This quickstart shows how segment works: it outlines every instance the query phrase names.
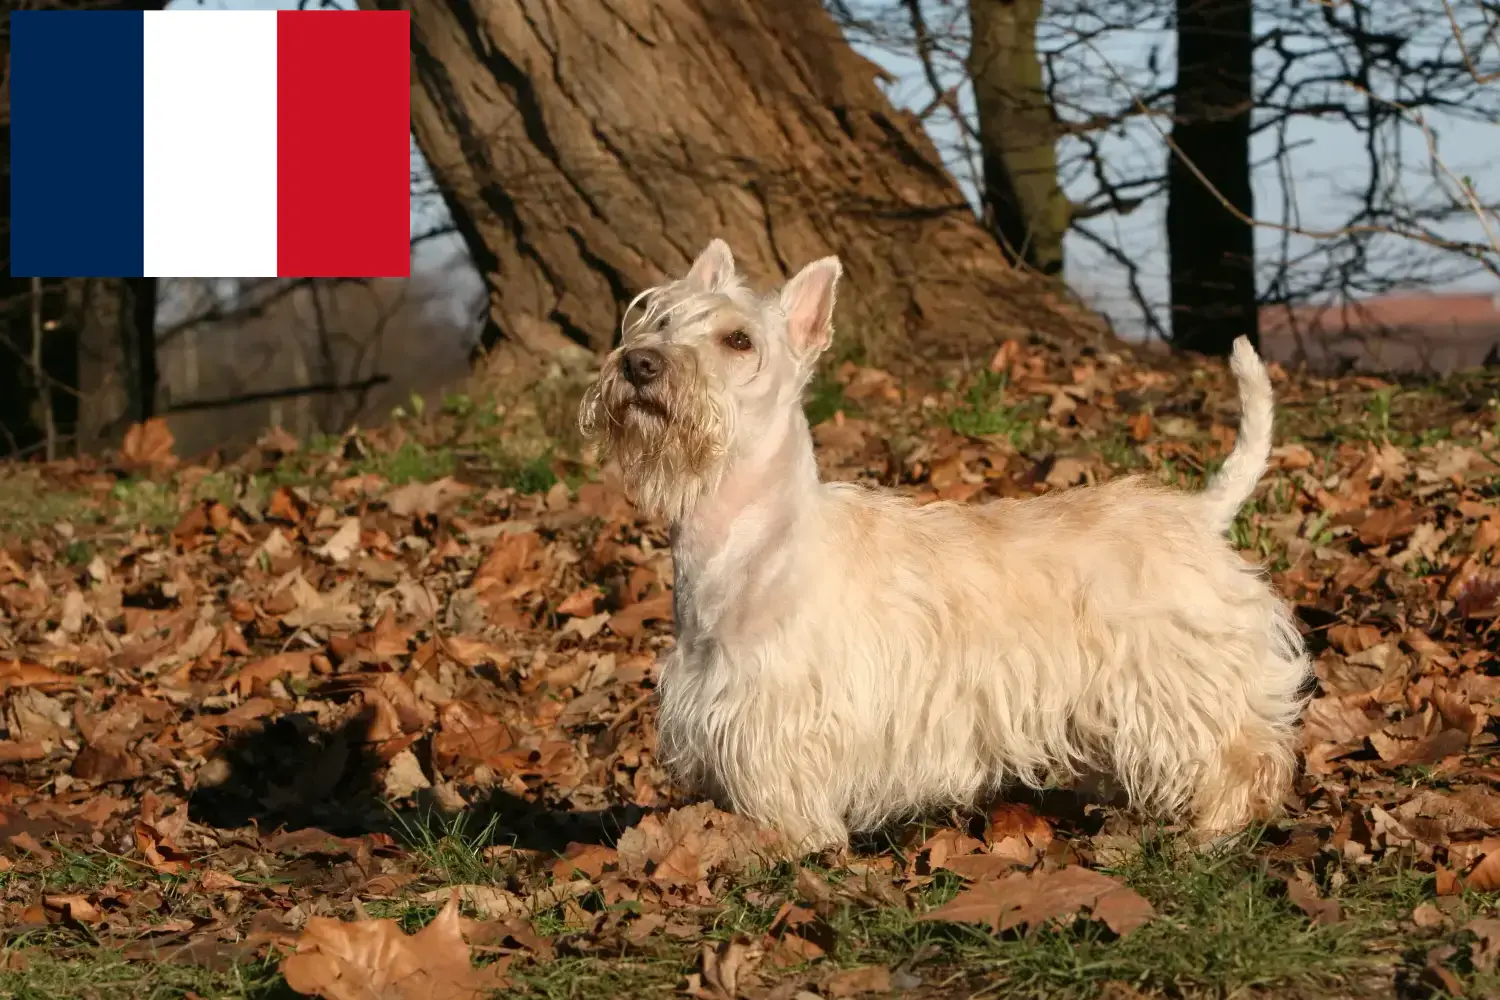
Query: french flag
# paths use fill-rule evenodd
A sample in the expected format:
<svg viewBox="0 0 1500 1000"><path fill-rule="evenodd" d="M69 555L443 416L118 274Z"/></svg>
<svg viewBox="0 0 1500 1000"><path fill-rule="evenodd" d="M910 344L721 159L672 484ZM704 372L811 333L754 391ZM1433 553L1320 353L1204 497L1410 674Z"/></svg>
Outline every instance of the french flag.
<svg viewBox="0 0 1500 1000"><path fill-rule="evenodd" d="M403 11L214 11L16 11L11 14L11 274L28 277L387 277L410 274L410 88L409 15Z"/></svg>

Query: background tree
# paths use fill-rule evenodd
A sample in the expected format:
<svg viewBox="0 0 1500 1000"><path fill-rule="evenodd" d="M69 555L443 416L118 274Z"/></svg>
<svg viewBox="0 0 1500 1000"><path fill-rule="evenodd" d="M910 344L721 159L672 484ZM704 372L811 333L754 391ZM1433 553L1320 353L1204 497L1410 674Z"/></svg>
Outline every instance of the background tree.
<svg viewBox="0 0 1500 1000"><path fill-rule="evenodd" d="M1064 262L1063 240L1071 220L1072 205L1059 187L1057 151L1058 132L1036 44L1037 23L1043 9L1042 0L970 0L971 43L966 63L974 91L978 136L983 162L983 207L1008 254L1047 275L1061 275ZM914 11L921 8L917 0L908 0Z"/></svg>
<svg viewBox="0 0 1500 1000"><path fill-rule="evenodd" d="M854 53L817 0L659 0L622 7L599 0L456 0L443 4L412 3L413 130L491 297L485 347L504 339L543 352L608 349L616 335L622 309L635 292L681 272L711 235L726 237L752 276L768 282L827 252L840 253L847 273L841 304L845 345L856 340L876 353L922 340L922 349L955 356L992 347L997 336L1028 330L1069 337L1084 320L1061 305L1049 290L1017 273L977 219L916 119L895 110L874 84L879 68ZM392 0L361 0L370 7L404 6Z"/></svg>
<svg viewBox="0 0 1500 1000"><path fill-rule="evenodd" d="M1250 148L1254 99L1252 15L1251 0L1176 0L1177 74L1172 103L1171 151L1167 159L1167 204L1166 235L1169 248L1172 332L1174 346L1209 354L1227 355L1236 337L1245 336L1258 344Z"/></svg>
<svg viewBox="0 0 1500 1000"><path fill-rule="evenodd" d="M1500 12L1487 0L1352 0L1342 3L1288 4L1243 0L1047 0L1036 24L1036 55L1055 124L1057 185L1071 199L1069 242L1079 250L1075 292L1120 319L1126 330L1209 351L1221 350L1266 307L1351 303L1394 290L1449 287L1483 272L1500 274L1495 205L1464 179L1464 167L1451 161L1459 128L1500 125ZM825 0L857 47L889 52L888 64L914 66L891 89L920 114L956 177L977 177L989 167L981 148L980 80L970 80L983 14L976 0ZM1101 256L1111 261L1125 296L1099 286ZM1335 177L1308 150L1337 155L1343 176ZM995 199L977 179L969 192L986 211ZM1247 309L1247 278L1254 276L1255 311ZM1195 148L1182 157L1170 151L1174 141ZM1001 17L1019 18L1014 5L1002 5ZM1262 195L1252 216L1251 189Z"/></svg>

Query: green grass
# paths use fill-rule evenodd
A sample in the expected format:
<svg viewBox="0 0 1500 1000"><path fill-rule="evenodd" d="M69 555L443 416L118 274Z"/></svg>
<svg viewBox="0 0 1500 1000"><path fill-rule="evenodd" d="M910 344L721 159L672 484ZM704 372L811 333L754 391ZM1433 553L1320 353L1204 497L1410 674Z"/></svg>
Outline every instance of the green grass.
<svg viewBox="0 0 1500 1000"><path fill-rule="evenodd" d="M142 864L109 854L85 852L72 849L57 849L55 861L42 870L40 882L45 891L59 893L85 893L109 887L122 888L138 888L150 883L167 892L185 881L178 877L159 873Z"/></svg>
<svg viewBox="0 0 1500 1000"><path fill-rule="evenodd" d="M1055 450L1060 444L1056 428L1041 426L1047 410L1045 402L1033 397L1012 402L1007 400L1008 376L981 370L972 379L956 406L937 413L938 420L956 433L975 438L1003 438L1023 452L1039 449ZM1104 447L1130 467L1145 464L1137 452L1128 458L1126 453L1135 450L1122 437L1114 442L1105 442ZM1088 450L1094 453L1096 442L1089 441Z"/></svg>
<svg viewBox="0 0 1500 1000"><path fill-rule="evenodd" d="M837 412L843 411L848 417L858 414L858 408L845 396L845 386L827 372L820 372L809 384L805 394L804 409L809 425L814 426L832 418Z"/></svg>
<svg viewBox="0 0 1500 1000"><path fill-rule="evenodd" d="M1159 917L1123 940L1100 924L1087 920L998 935L981 926L918 921L919 913L952 897L961 887L956 877L944 875L928 885L916 909L843 907L830 921L836 943L827 960L836 966L883 965L919 976L925 990L941 986L958 996L981 987L989 995L1046 1000L1094 997L1108 981L1124 982L1147 994L1185 998L1241 996L1310 997L1361 993L1364 984L1389 981L1392 963L1421 961L1402 952L1418 945L1403 940L1398 924L1419 903L1431 898L1431 878L1401 868L1345 873L1337 896L1346 911L1344 921L1330 926L1315 925L1285 897L1283 884L1243 845L1203 854L1166 840L1147 840L1139 854L1114 872L1155 904ZM516 968L517 996L596 998L668 990L695 966L697 943L654 938L638 951L617 959L575 958ZM797 866L785 864L740 880L726 895L724 908L705 935L712 940L768 931L781 899L793 897ZM1497 985L1489 974L1476 974L1460 960L1456 967L1481 994ZM1465 902L1457 927L1485 902ZM1445 937L1466 947L1466 934L1456 929ZM840 872L817 870L829 883L838 884ZM1421 941L1421 954L1443 937Z"/></svg>
<svg viewBox="0 0 1500 1000"><path fill-rule="evenodd" d="M88 497L80 493L55 490L36 471L22 467L9 466L0 471L0 533L31 534L40 528L63 522L77 524L92 520L96 515Z"/></svg>
<svg viewBox="0 0 1500 1000"><path fill-rule="evenodd" d="M1440 379L1410 378L1378 389L1323 395L1277 408L1279 441L1376 443L1388 441L1398 447L1420 447L1453 438L1452 424L1456 407L1470 413L1490 414L1496 431L1500 433L1500 378L1491 371L1460 372Z"/></svg>
<svg viewBox="0 0 1500 1000"><path fill-rule="evenodd" d="M503 884L517 871L514 857L508 855L486 856L486 848L502 842L498 816L481 825L469 813L451 817L434 814L423 818L407 815L398 815L402 839L420 859L420 868L439 884Z"/></svg>
<svg viewBox="0 0 1500 1000"><path fill-rule="evenodd" d="M551 489L558 480L551 467L551 452L526 459L504 458L499 467L502 483L513 488L522 493L544 493Z"/></svg>
<svg viewBox="0 0 1500 1000"><path fill-rule="evenodd" d="M961 403L946 414L946 422L955 432L972 437L1007 437L1019 446L1034 430L1035 416L1027 406L1007 404L1004 399L1008 378L1003 374L996 374L980 370L964 395Z"/></svg>
<svg viewBox="0 0 1500 1000"><path fill-rule="evenodd" d="M24 936L0 953L3 958L16 951L23 953L28 967L22 970L0 970L0 995L13 1000L71 1000L76 997L95 1000L179 1000L190 992L208 1000L289 1000L297 996L276 973L274 963L260 962L231 967L223 972L191 965L127 960L120 952L101 948L65 955L33 946Z"/></svg>
<svg viewBox="0 0 1500 1000"><path fill-rule="evenodd" d="M114 504L118 519L121 523L141 525L156 529L165 529L174 526L181 517L182 510L177 492L172 483L157 483L150 480L125 479L118 482L111 488L110 497Z"/></svg>
<svg viewBox="0 0 1500 1000"><path fill-rule="evenodd" d="M1319 865L1320 892L1343 906L1344 920L1327 926L1313 924L1286 896L1282 880L1268 867L1265 848L1248 835L1214 851L1200 851L1148 830L1136 850L1107 870L1149 898L1159 916L1127 937L1118 938L1099 922L1083 919L997 935L981 925L928 922L917 918L963 890L958 878L945 872L911 895L911 907L845 902L827 916L832 945L825 960L804 971L815 978L843 967L878 964L921 980L919 996L967 996L977 990L1021 1000L1066 1000L1096 997L1107 982L1123 982L1147 995L1176 998L1386 996L1393 979L1417 976L1429 949L1450 943L1457 949L1448 966L1463 979L1468 996L1498 995L1500 975L1473 968L1466 922L1493 910L1493 899L1476 893L1442 902L1450 913L1447 929L1416 932L1408 920L1414 907L1434 901L1432 876L1395 862L1359 867L1326 857ZM698 927L695 939L656 934L622 950L616 939L595 953L564 948L551 962L517 959L508 996L605 1000L616 996L668 996L697 965L700 942L767 934L783 901L796 900L798 875L804 868L836 889L863 876L810 861L781 863L713 884L716 901L675 912ZM124 956L83 929L55 926L11 938L8 948L24 951L29 968L0 970L0 996L17 998L114 997L183 997L190 990L206 1000L288 997L271 960L211 969ZM499 827L465 818L406 818L401 833L419 877L400 898L368 902L370 916L396 919L408 934L422 928L438 910L418 894L440 885L540 885L546 876L521 872L518 854L486 850L499 839ZM43 872L0 874L0 895L16 900L48 892L89 894L108 888L156 888L171 910L195 911L200 902L184 892L184 881L107 854L63 850ZM538 935L563 941L585 932L556 908L531 918ZM580 901L596 912L603 902L595 895ZM638 913L639 905L626 902L616 909Z"/></svg>
<svg viewBox="0 0 1500 1000"><path fill-rule="evenodd" d="M1126 471L1137 471L1145 468L1149 463L1137 444L1129 438L1125 431L1118 429L1089 443L1089 451L1097 455L1111 470Z"/></svg>
<svg viewBox="0 0 1500 1000"><path fill-rule="evenodd" d="M354 464L357 472L379 475L395 485L402 485L412 482L431 482L452 474L456 468L452 452L445 448L430 448L418 442L407 440L393 451L372 453Z"/></svg>
<svg viewBox="0 0 1500 1000"><path fill-rule="evenodd" d="M1392 401L1395 390L1393 386L1373 392L1367 400L1365 406L1368 422L1366 430L1370 437L1377 441L1389 439L1391 430Z"/></svg>

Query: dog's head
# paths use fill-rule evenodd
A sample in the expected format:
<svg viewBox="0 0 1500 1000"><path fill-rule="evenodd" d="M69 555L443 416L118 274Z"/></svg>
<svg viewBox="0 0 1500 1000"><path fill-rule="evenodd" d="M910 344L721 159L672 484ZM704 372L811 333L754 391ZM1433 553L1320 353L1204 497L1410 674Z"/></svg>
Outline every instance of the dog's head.
<svg viewBox="0 0 1500 1000"><path fill-rule="evenodd" d="M684 518L699 498L712 491L734 459L767 434L782 430L789 415L800 414L801 393L818 357L831 343L835 287L842 269L836 257L823 258L806 266L777 292L762 296L750 290L739 275L728 244L715 238L681 279L643 292L627 307L621 345L611 354L581 404L580 425L585 435L602 442L616 457L642 508L674 520Z"/></svg>

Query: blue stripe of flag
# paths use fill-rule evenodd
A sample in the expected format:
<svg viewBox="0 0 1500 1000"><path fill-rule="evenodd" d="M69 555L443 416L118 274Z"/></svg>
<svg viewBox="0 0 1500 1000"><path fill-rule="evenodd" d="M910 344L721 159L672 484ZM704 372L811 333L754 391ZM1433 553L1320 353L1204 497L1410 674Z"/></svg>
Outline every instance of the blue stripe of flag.
<svg viewBox="0 0 1500 1000"><path fill-rule="evenodd" d="M11 274L22 277L94 277L141 276L144 270L144 118L143 13L124 11L15 11L11 17Z"/></svg>

